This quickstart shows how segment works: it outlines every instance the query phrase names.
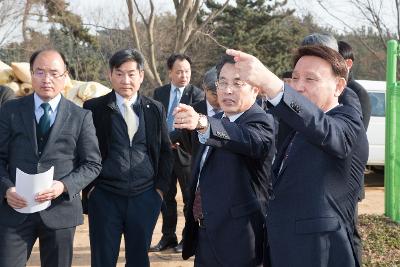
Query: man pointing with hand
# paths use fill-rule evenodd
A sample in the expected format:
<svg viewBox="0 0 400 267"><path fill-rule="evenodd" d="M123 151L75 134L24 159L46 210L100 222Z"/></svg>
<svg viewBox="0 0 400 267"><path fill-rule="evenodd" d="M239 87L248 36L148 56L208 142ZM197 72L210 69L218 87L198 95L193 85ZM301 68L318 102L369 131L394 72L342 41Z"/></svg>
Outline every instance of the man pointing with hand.
<svg viewBox="0 0 400 267"><path fill-rule="evenodd" d="M325 46L305 46L299 48L294 57L294 66L291 84L293 88L285 84L255 57L236 50L227 50L227 54L234 56L236 62L235 67L241 77L248 83L259 88L267 97L272 106L271 111L293 129L283 144L274 161L272 182L273 188L267 211L267 235L272 266L359 266L355 253L352 236L354 211L360 189L360 178L368 156L368 143L359 111L354 106L339 104L338 100L346 85L347 71L344 59L335 51ZM353 165L353 158L359 159L359 166Z"/></svg>

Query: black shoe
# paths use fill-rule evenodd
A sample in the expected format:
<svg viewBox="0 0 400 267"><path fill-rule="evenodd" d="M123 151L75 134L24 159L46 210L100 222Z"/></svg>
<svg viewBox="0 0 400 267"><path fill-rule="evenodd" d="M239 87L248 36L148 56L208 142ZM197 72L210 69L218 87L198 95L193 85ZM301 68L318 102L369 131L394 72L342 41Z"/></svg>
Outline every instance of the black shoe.
<svg viewBox="0 0 400 267"><path fill-rule="evenodd" d="M172 239L162 238L161 239L158 244L154 246L149 248L149 252L158 252L163 251L167 249L176 247L178 244L176 239Z"/></svg>
<svg viewBox="0 0 400 267"><path fill-rule="evenodd" d="M183 241L182 239L176 247L174 247L175 254L176 253L182 253L183 247Z"/></svg>

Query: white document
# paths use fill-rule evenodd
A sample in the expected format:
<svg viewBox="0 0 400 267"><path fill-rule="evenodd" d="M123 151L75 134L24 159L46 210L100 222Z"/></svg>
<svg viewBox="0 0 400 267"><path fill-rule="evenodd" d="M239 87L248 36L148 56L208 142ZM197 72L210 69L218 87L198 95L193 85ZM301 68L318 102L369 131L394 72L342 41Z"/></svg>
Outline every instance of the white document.
<svg viewBox="0 0 400 267"><path fill-rule="evenodd" d="M51 205L51 201L46 201L42 203L35 202L36 195L40 192L51 187L53 183L54 169L54 165L49 170L43 173L37 174L28 174L24 172L17 168L16 171L16 190L17 194L24 198L27 202L27 206L23 208L19 209L14 209L18 212L23 213L32 213L40 211L45 209Z"/></svg>

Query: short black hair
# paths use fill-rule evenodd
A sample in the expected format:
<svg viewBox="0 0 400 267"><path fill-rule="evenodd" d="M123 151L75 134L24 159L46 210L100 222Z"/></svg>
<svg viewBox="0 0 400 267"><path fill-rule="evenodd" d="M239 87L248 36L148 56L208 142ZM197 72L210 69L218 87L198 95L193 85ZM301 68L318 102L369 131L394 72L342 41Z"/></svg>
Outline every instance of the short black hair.
<svg viewBox="0 0 400 267"><path fill-rule="evenodd" d="M172 70L174 64L177 60L184 61L182 60L187 60L191 66L192 62L189 56L185 54L179 53L174 53L170 55L167 60L167 64L168 70Z"/></svg>
<svg viewBox="0 0 400 267"><path fill-rule="evenodd" d="M298 48L294 56L293 61L293 66L295 67L297 63L302 57L307 56L313 56L318 57L324 60L329 63L335 76L343 78L347 80L348 73L346 64L344 58L336 51L327 46L321 45L312 45L310 46L302 46Z"/></svg>
<svg viewBox="0 0 400 267"><path fill-rule="evenodd" d="M344 41L339 41L338 44L339 49L339 53L343 56L344 59L351 59L354 63L354 57L353 50L351 46L351 45Z"/></svg>
<svg viewBox="0 0 400 267"><path fill-rule="evenodd" d="M217 72L217 78L219 78L221 70L225 64L234 64L236 63L233 56L227 55L228 54L223 54L220 59L220 60L216 66Z"/></svg>
<svg viewBox="0 0 400 267"><path fill-rule="evenodd" d="M29 62L30 66L30 70L33 71L33 66L35 61L39 54L40 54L43 52L55 52L59 54L63 61L65 67L67 71L68 69L68 62L64 54L61 52L53 48L44 48L39 50L38 50L33 53L30 58Z"/></svg>
<svg viewBox="0 0 400 267"><path fill-rule="evenodd" d="M112 55L109 61L109 67L112 73L113 69L118 68L123 64L129 61L132 61L136 62L138 67L139 71L143 71L144 69L144 58L143 56L138 50L134 49L123 49L118 51Z"/></svg>

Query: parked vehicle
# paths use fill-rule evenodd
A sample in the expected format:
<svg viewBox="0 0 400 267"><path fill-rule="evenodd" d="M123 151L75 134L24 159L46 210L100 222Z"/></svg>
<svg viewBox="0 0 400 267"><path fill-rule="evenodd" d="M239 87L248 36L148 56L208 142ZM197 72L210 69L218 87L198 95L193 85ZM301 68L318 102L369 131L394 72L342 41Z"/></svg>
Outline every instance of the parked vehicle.
<svg viewBox="0 0 400 267"><path fill-rule="evenodd" d="M367 135L369 143L369 156L368 160L367 165L376 167L377 166L384 166L385 154L385 115L386 85L385 81L357 80L367 91L370 97L371 105L371 116L367 132Z"/></svg>

